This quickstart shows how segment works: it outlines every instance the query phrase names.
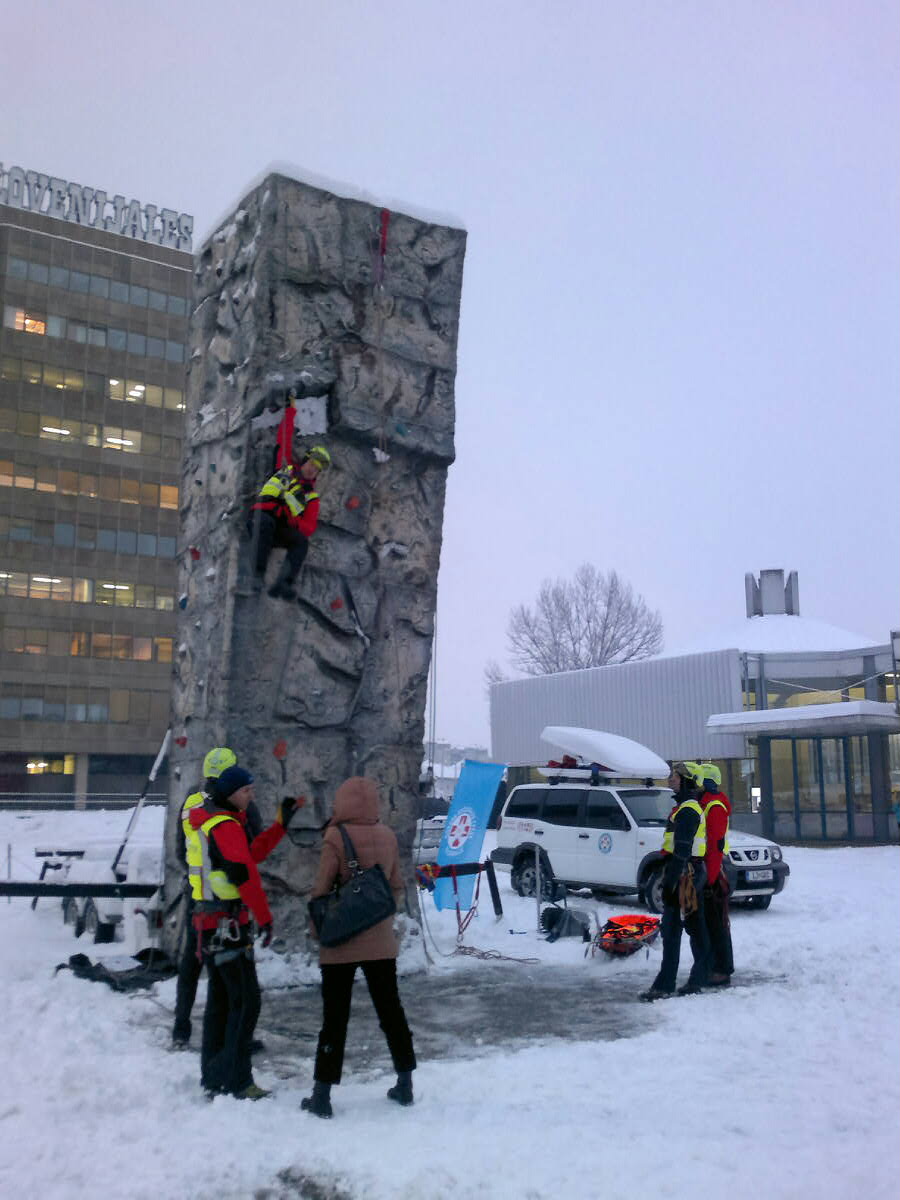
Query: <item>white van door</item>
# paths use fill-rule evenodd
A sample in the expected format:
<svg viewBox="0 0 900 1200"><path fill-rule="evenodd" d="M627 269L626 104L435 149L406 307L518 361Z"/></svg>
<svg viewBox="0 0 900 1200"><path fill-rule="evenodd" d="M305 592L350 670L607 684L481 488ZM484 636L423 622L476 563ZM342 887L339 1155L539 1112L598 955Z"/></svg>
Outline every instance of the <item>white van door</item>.
<svg viewBox="0 0 900 1200"><path fill-rule="evenodd" d="M535 841L539 843L547 854L555 877L564 880L576 880L578 876L582 805L585 790L558 785L549 787L545 791L540 821L535 823Z"/></svg>
<svg viewBox="0 0 900 1200"><path fill-rule="evenodd" d="M592 885L634 885L636 876L636 826L612 792L603 789L589 788L587 793L583 828L578 831L580 880Z"/></svg>

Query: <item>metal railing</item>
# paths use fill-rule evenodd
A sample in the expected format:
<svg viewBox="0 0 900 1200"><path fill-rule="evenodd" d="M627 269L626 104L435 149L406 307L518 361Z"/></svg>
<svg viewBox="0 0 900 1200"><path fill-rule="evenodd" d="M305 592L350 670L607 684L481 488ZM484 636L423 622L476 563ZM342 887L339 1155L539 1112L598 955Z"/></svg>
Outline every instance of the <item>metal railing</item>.
<svg viewBox="0 0 900 1200"><path fill-rule="evenodd" d="M79 797L71 793L40 793L0 792L0 810L34 811L59 810L127 810L137 805L138 797L137 793L90 793ZM150 793L145 798L144 803L148 805L166 805L168 796L164 793Z"/></svg>

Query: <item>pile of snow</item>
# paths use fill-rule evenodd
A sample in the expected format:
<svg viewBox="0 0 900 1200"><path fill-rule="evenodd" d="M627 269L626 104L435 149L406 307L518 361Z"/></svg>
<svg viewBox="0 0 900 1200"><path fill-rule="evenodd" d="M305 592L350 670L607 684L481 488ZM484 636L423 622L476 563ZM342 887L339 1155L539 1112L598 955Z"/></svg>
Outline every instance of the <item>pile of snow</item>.
<svg viewBox="0 0 900 1200"><path fill-rule="evenodd" d="M4 1064L0 1191L50 1200L111 1194L128 1198L334 1195L380 1200L471 1192L487 1197L683 1195L697 1191L743 1200L822 1195L887 1200L896 1194L900 1112L900 1028L897 999L900 947L896 916L898 848L787 849L792 876L768 912L734 912L733 934L738 972L748 986L645 1006L632 999L653 977L659 958L593 959L574 938L549 944L536 933L536 905L511 895L507 876L500 877L505 917L496 923L486 897L464 940L468 946L540 961L522 970L509 1004L527 1004L529 981L562 967L584 974L584 994L572 993L571 1004L602 1004L606 981L633 1016L634 1037L566 1042L564 1013L556 1030L516 1051L491 1049L492 1029L470 1029L472 1059L422 1060L415 1077L416 1105L404 1111L384 1100L387 1079L355 1076L350 1054L331 1122L317 1121L298 1109L312 1074L312 1044L305 1048L299 1087L258 1070L257 1081L275 1092L261 1103L201 1099L197 1055L165 1053L174 983L127 997L53 969L77 948L96 958L124 947L77 945L61 924L58 902L0 901L0 1055ZM436 912L429 898L424 907L436 972L468 972L474 988L498 966L490 961L455 956L456 914ZM11 843L16 878L52 823L108 814L49 814L33 820L2 813L0 845ZM315 977L315 969L263 950L259 955L261 981L270 988ZM630 907L626 904L596 906L599 920Z"/></svg>
<svg viewBox="0 0 900 1200"><path fill-rule="evenodd" d="M659 657L674 657L733 648L746 653L757 654L842 652L869 649L879 644L866 635L854 633L815 619L785 614L766 614L745 619L738 624L711 631L676 649L667 651Z"/></svg>

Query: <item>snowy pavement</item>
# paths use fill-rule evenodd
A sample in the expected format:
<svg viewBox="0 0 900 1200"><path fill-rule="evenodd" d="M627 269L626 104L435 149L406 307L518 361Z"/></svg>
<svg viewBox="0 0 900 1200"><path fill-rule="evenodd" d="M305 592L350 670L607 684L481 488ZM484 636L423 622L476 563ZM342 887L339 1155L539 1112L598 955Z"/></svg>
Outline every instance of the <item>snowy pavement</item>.
<svg viewBox="0 0 900 1200"><path fill-rule="evenodd" d="M201 1099L198 1055L167 1053L175 981L127 996L53 968L77 950L98 959L128 948L75 942L61 922L59 902L0 901L0 1056L5 1068L0 1110L0 1195L30 1194L44 1200L111 1194L128 1198L358 1198L392 1200L467 1192L493 1198L549 1198L567 1192L593 1200L631 1200L633 1196L694 1197L698 1191L742 1198L893 1198L900 1166L900 934L896 920L900 863L898 848L787 849L792 877L768 912L734 912L733 931L739 988L645 1005L635 1001L659 963L657 952L620 961L588 956L574 938L548 944L535 933L535 904L515 897L501 876L504 918L497 924L485 896L464 944L536 964L454 956L455 916L426 907L432 964L428 975L404 975L400 989L419 1049L415 1107L402 1111L383 1096L393 1078L362 981L357 985L343 1083L334 1093L335 1120L319 1121L298 1110L310 1085L318 1007L314 964L260 951L260 976L266 990L256 1077L274 1096L258 1103ZM0 812L0 849L11 843L15 878L34 868L32 848L56 830L58 841L90 826L101 836L122 829L122 814L45 814L31 819ZM601 919L630 907L573 900L578 907L595 907Z"/></svg>

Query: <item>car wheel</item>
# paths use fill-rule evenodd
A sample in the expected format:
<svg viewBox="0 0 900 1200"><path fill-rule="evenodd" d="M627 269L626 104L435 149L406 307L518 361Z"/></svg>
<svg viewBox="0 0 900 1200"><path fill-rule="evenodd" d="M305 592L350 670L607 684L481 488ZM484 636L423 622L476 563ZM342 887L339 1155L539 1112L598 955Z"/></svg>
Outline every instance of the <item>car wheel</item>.
<svg viewBox="0 0 900 1200"><path fill-rule="evenodd" d="M89 935L95 944L109 943L115 940L115 924L101 921L95 902L89 898L84 908L83 928Z"/></svg>
<svg viewBox="0 0 900 1200"><path fill-rule="evenodd" d="M750 909L765 910L769 908L772 900L772 894L767 895L749 897L746 901L746 907Z"/></svg>
<svg viewBox="0 0 900 1200"><path fill-rule="evenodd" d="M520 860L513 868L511 879L514 890L522 897L534 897L536 888L536 872L533 858ZM556 891L555 881L549 864L542 860L541 869L541 898L550 902Z"/></svg>
<svg viewBox="0 0 900 1200"><path fill-rule="evenodd" d="M663 884L663 867L656 867L649 872L645 879L642 891L644 902L649 911L655 914L661 914L663 910L662 888Z"/></svg>

